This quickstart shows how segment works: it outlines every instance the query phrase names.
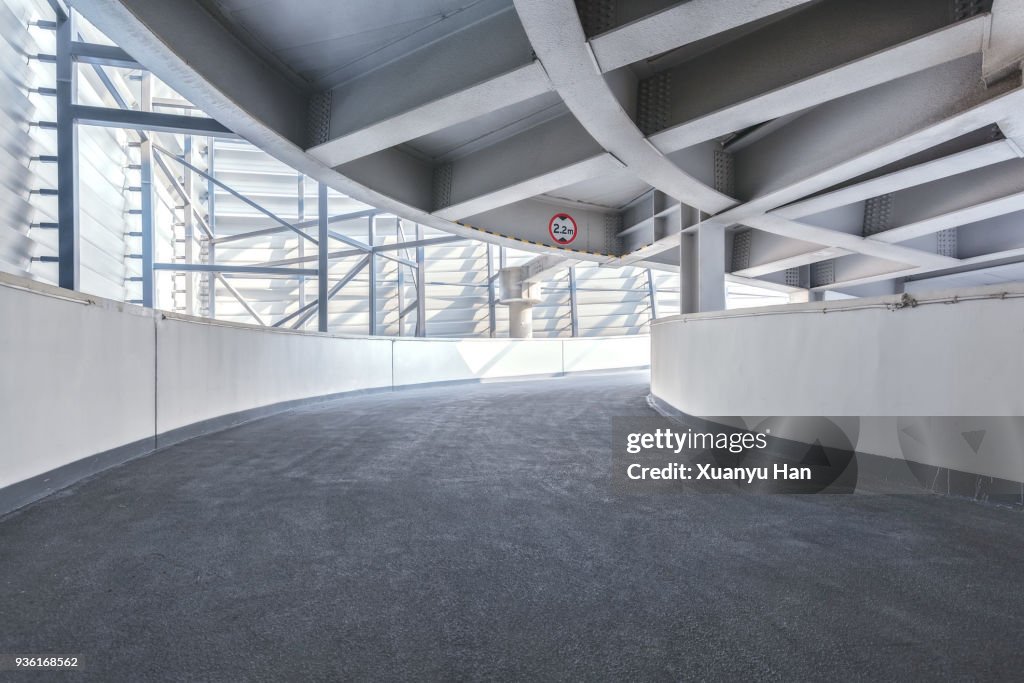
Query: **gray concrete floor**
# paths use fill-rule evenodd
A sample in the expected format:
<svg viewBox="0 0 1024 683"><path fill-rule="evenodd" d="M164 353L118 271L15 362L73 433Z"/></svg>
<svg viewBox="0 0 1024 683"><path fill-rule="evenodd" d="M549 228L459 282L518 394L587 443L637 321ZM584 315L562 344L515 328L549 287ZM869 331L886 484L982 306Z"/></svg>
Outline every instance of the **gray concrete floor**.
<svg viewBox="0 0 1024 683"><path fill-rule="evenodd" d="M1015 511L933 496L751 496L705 495L617 496L610 490L610 417L647 414L645 375L627 374L543 381L425 389L344 399L285 413L182 444L102 474L0 520L0 653L75 653L86 667L74 680L192 680L641 679L806 680L960 679L1019 680L1024 666L1023 517ZM66 675L34 674L23 680L72 680Z"/></svg>

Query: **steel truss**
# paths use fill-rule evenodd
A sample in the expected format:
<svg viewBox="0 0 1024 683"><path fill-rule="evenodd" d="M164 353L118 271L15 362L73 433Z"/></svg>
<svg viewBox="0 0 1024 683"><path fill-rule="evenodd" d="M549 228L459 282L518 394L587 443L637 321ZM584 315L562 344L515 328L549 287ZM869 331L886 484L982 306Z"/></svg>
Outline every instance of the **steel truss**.
<svg viewBox="0 0 1024 683"><path fill-rule="evenodd" d="M141 253L127 255L141 261L142 299L133 302L152 308L155 304L155 272L168 271L184 277L185 311L195 314L198 296L192 275L201 274L205 286L206 314L215 318L217 287L223 287L260 326L302 328L315 313L319 332L328 332L328 302L366 268L368 272L369 335L377 334L378 258L397 263L399 335L406 333L405 317L416 310L415 336L426 336L425 248L467 241L459 236L424 238L421 226L413 223L414 239L406 239L406 223L396 218L396 244L376 244L377 221L386 215L375 209L329 215L327 186L318 183L317 217L309 219L305 210L305 176L297 174L297 221L288 221L216 176L215 139L240 139L212 118L192 115L194 108L187 102L152 97L152 75L121 48L83 41L74 26L76 19L55 5L55 20L50 27L56 34L56 88L50 94L56 98L57 163L58 169L58 256L40 258L58 263L58 285L70 289L79 289L78 127L82 125L112 127L132 131L138 142L140 180L140 222ZM266 321L231 283L225 275L299 278L299 308L275 321ZM299 238L299 257L254 264L226 264L217 261L217 246L282 232L294 232ZM184 256L172 262L157 262L154 256L155 208L158 202L157 185L171 189L175 200L183 212ZM231 235L218 235L215 217L215 190L219 188L271 220L276 225ZM90 65L117 107L91 106L77 103L77 63ZM105 70L105 66L138 70L141 95L138 109L132 109ZM496 282L505 260L504 246L499 248L500 265L494 263L491 244L487 246L487 300L490 336L496 336ZM367 219L369 240L367 244L331 229L331 224L361 218ZM335 260L360 255L364 257L333 285L329 283L328 271ZM568 269L572 336L579 335L575 268ZM178 154L157 143L156 133L170 133L184 136L183 153ZM305 281L309 276L318 279L317 298L306 302ZM200 141L206 141L207 167L201 168L193 157ZM195 194L194 177L206 182L206 208ZM417 292L414 300L405 301L406 268ZM648 271L648 288L652 317L656 317L656 294ZM154 111L154 105L188 110L186 114L170 114ZM330 251L330 240L342 243L347 249ZM306 252L306 242L317 247L314 255ZM182 179L174 172L175 165L182 169Z"/></svg>

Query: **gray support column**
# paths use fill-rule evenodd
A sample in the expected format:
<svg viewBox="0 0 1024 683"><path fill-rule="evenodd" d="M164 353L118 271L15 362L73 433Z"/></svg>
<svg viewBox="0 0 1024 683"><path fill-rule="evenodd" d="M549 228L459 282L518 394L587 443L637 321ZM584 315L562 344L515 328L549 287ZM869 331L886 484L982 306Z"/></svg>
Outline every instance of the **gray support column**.
<svg viewBox="0 0 1024 683"><path fill-rule="evenodd" d="M396 268L397 292L398 330L398 337L404 336L405 325L404 289L405 284L404 271L405 266L399 262ZM396 219L396 240L400 243L404 242L404 232L402 229L401 219ZM404 250L399 252L403 257L407 256Z"/></svg>
<svg viewBox="0 0 1024 683"><path fill-rule="evenodd" d="M509 302L509 334L510 338L523 338L527 339L533 337L533 318L532 314L533 304L528 302Z"/></svg>
<svg viewBox="0 0 1024 683"><path fill-rule="evenodd" d="M76 81L74 64L71 53L72 33L72 18L60 12L57 21L56 44L56 77L58 192L58 283L60 287L77 291L79 287L79 253L77 128L71 112L76 94Z"/></svg>
<svg viewBox="0 0 1024 683"><path fill-rule="evenodd" d="M426 300L425 296L426 292L425 273L425 252L423 247L419 246L416 250L417 276L417 313L416 336L421 337L426 337ZM416 241L423 240L423 233L421 225L416 224Z"/></svg>
<svg viewBox="0 0 1024 683"><path fill-rule="evenodd" d="M368 333L371 335L377 335L377 262L376 255L372 251L369 253L368 276L369 280L368 285L368 298L369 316ZM375 244L375 230L376 216L372 215L368 217L368 240L367 244L372 248Z"/></svg>
<svg viewBox="0 0 1024 683"><path fill-rule="evenodd" d="M305 176L300 173L297 176L297 222L300 223L305 220L305 194L304 190L305 182ZM305 276L299 276L299 288L298 297L299 307L302 308L306 305L306 280ZM299 237L298 244L298 254L299 258L305 258L305 239Z"/></svg>
<svg viewBox="0 0 1024 683"><path fill-rule="evenodd" d="M646 271L648 295L649 299L650 321L652 322L658 318L657 293L657 289L653 277L652 269L648 268Z"/></svg>
<svg viewBox="0 0 1024 683"><path fill-rule="evenodd" d="M328 325L328 307L329 303L328 288L328 272L329 268L328 257L329 238L328 233L328 201L327 186L323 183L318 183L318 331L327 333Z"/></svg>
<svg viewBox="0 0 1024 683"><path fill-rule="evenodd" d="M487 256L487 275L489 326L489 337L494 338L496 335L496 299L494 285L494 279L495 279L492 249L492 245L486 242Z"/></svg>
<svg viewBox="0 0 1024 683"><path fill-rule="evenodd" d="M724 310L725 306L725 228L719 225L708 225L700 224L695 232L683 234L680 244L680 312L684 314L698 312Z"/></svg>
<svg viewBox="0 0 1024 683"><path fill-rule="evenodd" d="M570 301L571 336L575 337L579 336L578 304L577 297L577 283L575 270L575 266L570 266L568 270L569 293Z"/></svg>
<svg viewBox="0 0 1024 683"><path fill-rule="evenodd" d="M504 267L500 272L501 303L509 307L509 338L533 338L533 320L532 311L534 304L539 301L539 285L535 282L528 283L523 281L523 267Z"/></svg>
<svg viewBox="0 0 1024 683"><path fill-rule="evenodd" d="M140 143L141 208L142 258L143 306L150 308L154 307L155 301L154 264L155 237L154 232L154 191L152 179L152 136L146 136ZM152 111L152 76L148 71L141 74L140 91L140 107L142 111Z"/></svg>
<svg viewBox="0 0 1024 683"><path fill-rule="evenodd" d="M207 180L207 224L215 237L217 233L215 209L215 186L212 180ZM208 276L208 308L207 313L210 318L216 318L216 292L218 279L216 273L210 272ZM208 173L211 178L215 176L215 141L214 137L207 137L207 167ZM208 241L207 254L207 262L212 265L216 263L216 245L212 239Z"/></svg>

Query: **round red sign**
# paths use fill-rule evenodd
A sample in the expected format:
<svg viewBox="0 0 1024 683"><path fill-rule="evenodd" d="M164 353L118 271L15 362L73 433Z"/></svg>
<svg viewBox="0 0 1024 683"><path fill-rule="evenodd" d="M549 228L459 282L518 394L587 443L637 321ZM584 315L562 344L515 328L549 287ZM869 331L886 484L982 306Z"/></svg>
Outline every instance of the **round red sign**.
<svg viewBox="0 0 1024 683"><path fill-rule="evenodd" d="M574 241L578 233L578 228L574 219L569 214L561 213L553 216L549 223L549 233L552 239L560 245L568 245Z"/></svg>

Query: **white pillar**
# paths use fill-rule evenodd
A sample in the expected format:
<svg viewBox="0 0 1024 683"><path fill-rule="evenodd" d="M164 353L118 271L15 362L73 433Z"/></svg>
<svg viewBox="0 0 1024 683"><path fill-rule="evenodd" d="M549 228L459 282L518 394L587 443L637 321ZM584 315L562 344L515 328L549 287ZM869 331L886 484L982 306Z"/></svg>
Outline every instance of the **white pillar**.
<svg viewBox="0 0 1024 683"><path fill-rule="evenodd" d="M533 322L532 311L534 304L539 301L539 286L535 283L524 283L522 279L523 275L522 268L517 266L500 269L500 303L509 306L509 337L514 338L533 338Z"/></svg>
<svg viewBox="0 0 1024 683"><path fill-rule="evenodd" d="M725 310L725 227L715 225L707 226L700 224L695 232L683 233L680 244L680 313L689 313Z"/></svg>
<svg viewBox="0 0 1024 683"><path fill-rule="evenodd" d="M509 303L509 336L512 338L533 338L533 318L532 313L533 303L522 301L524 302L513 302Z"/></svg>

